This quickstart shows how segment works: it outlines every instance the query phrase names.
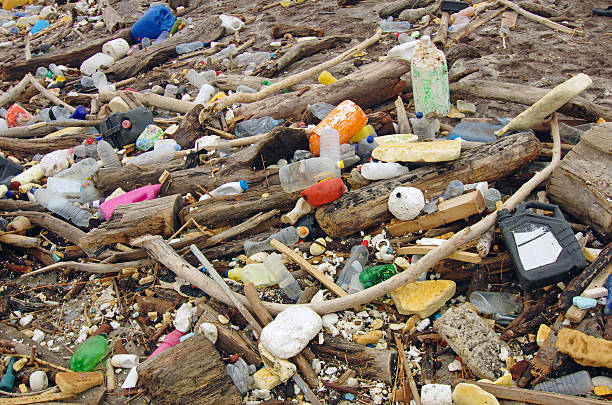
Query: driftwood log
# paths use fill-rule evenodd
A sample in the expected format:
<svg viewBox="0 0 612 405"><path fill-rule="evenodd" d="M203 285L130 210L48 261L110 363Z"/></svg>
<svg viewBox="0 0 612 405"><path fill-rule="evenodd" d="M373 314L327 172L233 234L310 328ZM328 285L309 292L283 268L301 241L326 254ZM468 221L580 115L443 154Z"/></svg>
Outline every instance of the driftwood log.
<svg viewBox="0 0 612 405"><path fill-rule="evenodd" d="M363 378L372 378L389 383L393 382L395 367L397 363L397 353L392 350L380 350L350 342L329 335L325 335L324 344L320 345L313 343L309 345L313 353L319 358L327 362L334 361L338 361L356 371L357 374Z"/></svg>
<svg viewBox="0 0 612 405"><path fill-rule="evenodd" d="M550 91L550 89L537 88L531 86L508 83L504 83L482 80L463 80L450 84L450 90L452 98L475 97L492 100L499 100L512 102L527 105L532 105ZM612 121L612 108L601 106L587 100L577 95L557 111L569 116L594 121L603 118L607 121Z"/></svg>
<svg viewBox="0 0 612 405"><path fill-rule="evenodd" d="M315 28L311 28L304 26L296 26L280 24L276 24L271 27L271 32L272 38L283 38L286 34L290 34L295 37L299 37L312 36L323 37L324 33L322 29Z"/></svg>
<svg viewBox="0 0 612 405"><path fill-rule="evenodd" d="M580 219L583 224L591 226L602 235L610 234L612 230L612 182L610 182L610 169L612 165L612 123L605 123L594 127L582 135L579 143L569 151L552 174L547 187L548 195L554 203L558 204L567 212Z"/></svg>
<svg viewBox="0 0 612 405"><path fill-rule="evenodd" d="M375 182L344 195L337 200L317 210L316 217L321 228L331 237L347 236L359 231L379 224L393 218L387 207L388 194L396 187L401 186L416 187L424 191L426 198L443 193L449 181L457 179L467 184L480 181L494 181L511 173L537 157L540 147L539 142L531 132L523 132L501 138L495 142L462 152L458 159L445 165L423 166L405 175L388 180ZM505 162L501 166L498 162Z"/></svg>
<svg viewBox="0 0 612 405"><path fill-rule="evenodd" d="M199 403L240 403L242 399L239 392L226 372L226 368L214 345L202 334L198 333L186 341L178 344L156 356L148 359L138 366L139 385L147 388L156 404Z"/></svg>
<svg viewBox="0 0 612 405"><path fill-rule="evenodd" d="M127 192L135 188L149 184L156 184L161 174L166 170L170 172L182 169L185 163L182 159L175 159L153 166L147 166L137 167L132 165L119 168L101 168L95 176L93 177L99 192L105 197L111 194L116 188L120 187Z"/></svg>
<svg viewBox="0 0 612 405"><path fill-rule="evenodd" d="M382 18L386 18L390 16L398 17L401 12L405 9L412 8L422 8L433 2L430 0L399 0L385 5L379 10L378 14Z"/></svg>
<svg viewBox="0 0 612 405"><path fill-rule="evenodd" d="M242 115L246 116L251 114L255 117L268 116L290 120L298 120L306 109L308 104L313 104L317 102L325 102L336 105L344 100L349 99L355 102L363 109L371 107L398 96L405 87L405 82L399 78L410 70L410 63L400 59L392 59L386 61L369 64L332 84L306 91L302 95L297 92L280 94L258 101L243 105L235 110L236 117Z"/></svg>
<svg viewBox="0 0 612 405"><path fill-rule="evenodd" d="M53 137L37 139L17 139L2 137L0 137L0 150L8 153L30 158L39 153L44 154L60 149L65 149L76 146L86 139L87 135L84 133L82 134L77 134L65 135L58 137Z"/></svg>
<svg viewBox="0 0 612 405"><path fill-rule="evenodd" d="M116 243L128 244L131 239L147 233L161 235L165 237L171 236L179 227L178 213L182 207L182 197L178 194L168 196L145 201L117 206L108 222L104 223L99 227L88 232L80 242L80 245L94 250L101 246Z"/></svg>

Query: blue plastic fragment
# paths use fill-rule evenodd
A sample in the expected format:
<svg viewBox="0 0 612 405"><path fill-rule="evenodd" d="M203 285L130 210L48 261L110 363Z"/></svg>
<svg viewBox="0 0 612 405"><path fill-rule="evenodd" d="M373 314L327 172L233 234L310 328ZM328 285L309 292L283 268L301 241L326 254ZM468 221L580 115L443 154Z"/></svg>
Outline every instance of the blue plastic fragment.
<svg viewBox="0 0 612 405"><path fill-rule="evenodd" d="M582 310L590 309L596 307L597 304L597 300L590 298L578 296L577 296L573 298L573 304L577 307Z"/></svg>
<svg viewBox="0 0 612 405"><path fill-rule="evenodd" d="M346 393L344 396L345 399L349 401L354 401L355 399L355 395L351 393Z"/></svg>

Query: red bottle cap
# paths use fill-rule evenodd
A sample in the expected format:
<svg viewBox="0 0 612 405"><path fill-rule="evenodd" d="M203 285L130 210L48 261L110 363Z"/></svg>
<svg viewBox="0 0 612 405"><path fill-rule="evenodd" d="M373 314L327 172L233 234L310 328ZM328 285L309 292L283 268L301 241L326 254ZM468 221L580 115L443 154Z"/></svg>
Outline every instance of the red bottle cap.
<svg viewBox="0 0 612 405"><path fill-rule="evenodd" d="M122 128L126 129L130 129L132 125L131 121L130 121L126 119L122 121Z"/></svg>
<svg viewBox="0 0 612 405"><path fill-rule="evenodd" d="M366 247L369 247L369 243L367 239L366 241L365 239L360 243Z"/></svg>
<svg viewBox="0 0 612 405"><path fill-rule="evenodd" d="M88 138L86 141L87 144L92 144L94 140L92 138Z"/></svg>

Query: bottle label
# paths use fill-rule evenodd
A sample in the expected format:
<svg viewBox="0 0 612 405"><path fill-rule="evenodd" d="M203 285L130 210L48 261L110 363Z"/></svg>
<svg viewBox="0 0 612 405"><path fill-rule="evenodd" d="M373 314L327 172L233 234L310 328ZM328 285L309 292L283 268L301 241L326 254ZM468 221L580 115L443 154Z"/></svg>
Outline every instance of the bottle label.
<svg viewBox="0 0 612 405"><path fill-rule="evenodd" d="M535 269L555 262L563 250L548 226L544 226L531 224L526 224L527 226L520 230L513 231L513 234L521 262L526 271Z"/></svg>

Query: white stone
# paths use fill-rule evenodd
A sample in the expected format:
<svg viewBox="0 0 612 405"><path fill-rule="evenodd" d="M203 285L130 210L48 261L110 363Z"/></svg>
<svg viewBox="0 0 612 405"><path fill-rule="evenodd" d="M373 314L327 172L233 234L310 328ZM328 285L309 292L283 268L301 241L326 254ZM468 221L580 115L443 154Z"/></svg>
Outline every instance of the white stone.
<svg viewBox="0 0 612 405"><path fill-rule="evenodd" d="M303 350L310 341L318 334L322 327L322 319L317 313L306 307L297 306L290 307L278 314L274 321L263 328L260 339L262 344L275 356L282 359L286 359L294 356Z"/></svg>
<svg viewBox="0 0 612 405"><path fill-rule="evenodd" d="M174 321L173 322L174 327L181 332L186 333L191 329L191 320L194 315L196 310L191 303L184 303L178 310Z"/></svg>
<svg viewBox="0 0 612 405"><path fill-rule="evenodd" d="M460 371L462 370L462 366L460 361L459 360L455 360L448 365L448 370L451 372Z"/></svg>
<svg viewBox="0 0 612 405"><path fill-rule="evenodd" d="M422 405L452 405L452 391L450 385L442 384L425 384L421 389L421 401Z"/></svg>
<svg viewBox="0 0 612 405"><path fill-rule="evenodd" d="M425 203L424 195L419 189L412 187L396 187L390 194L388 200L388 207L390 212L397 218L401 220L410 220L416 218L424 207Z"/></svg>
<svg viewBox="0 0 612 405"><path fill-rule="evenodd" d="M38 329L34 329L32 338L31 339L36 342L39 343L41 343L45 337L45 333L42 331Z"/></svg>
<svg viewBox="0 0 612 405"><path fill-rule="evenodd" d="M355 387L359 386L359 382L356 378L350 377L349 379L348 377L346 384L351 387Z"/></svg>
<svg viewBox="0 0 612 405"><path fill-rule="evenodd" d="M218 331L215 325L210 323L202 323L200 326L200 332L214 344L215 344L218 338Z"/></svg>
<svg viewBox="0 0 612 405"><path fill-rule="evenodd" d="M326 374L329 375L333 375L339 370L335 367L328 367L325 371Z"/></svg>
<svg viewBox="0 0 612 405"><path fill-rule="evenodd" d="M28 325L33 319L33 315L32 314L28 314L20 319L19 322L20 326L24 327Z"/></svg>
<svg viewBox="0 0 612 405"><path fill-rule="evenodd" d="M416 328L418 332L422 332L423 331L430 326L431 322L429 318L426 318L420 321L416 324Z"/></svg>
<svg viewBox="0 0 612 405"><path fill-rule="evenodd" d="M29 378L29 382L30 388L32 392L36 392L41 391L48 387L48 378L45 372L40 370L37 370L32 373Z"/></svg>
<svg viewBox="0 0 612 405"><path fill-rule="evenodd" d="M322 325L323 327L331 332L332 336L336 336L339 334L339 330L335 327L335 325L339 320L339 316L335 313L329 313L331 314L327 314L322 317Z"/></svg>

